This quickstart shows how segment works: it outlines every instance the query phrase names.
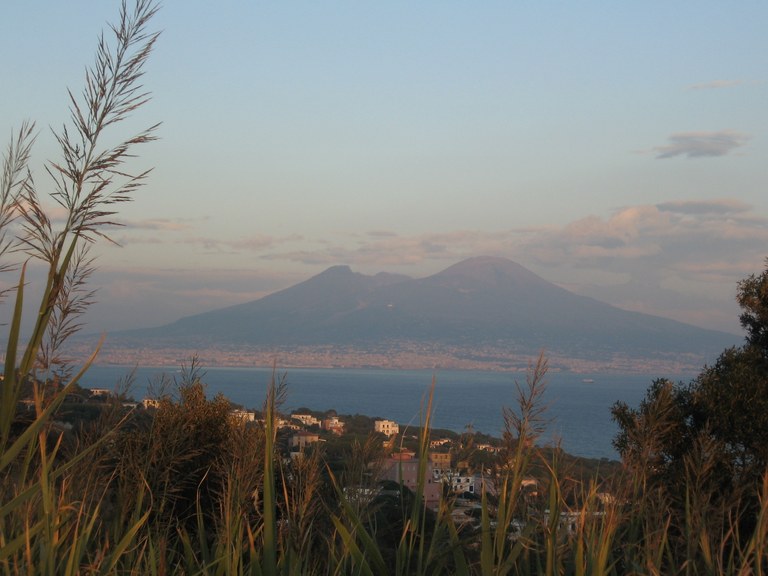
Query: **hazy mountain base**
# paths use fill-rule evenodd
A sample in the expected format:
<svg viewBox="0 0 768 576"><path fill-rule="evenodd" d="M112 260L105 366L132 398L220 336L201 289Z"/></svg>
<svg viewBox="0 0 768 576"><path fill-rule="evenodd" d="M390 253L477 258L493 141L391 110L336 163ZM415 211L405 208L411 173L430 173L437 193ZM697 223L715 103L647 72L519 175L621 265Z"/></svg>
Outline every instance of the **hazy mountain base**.
<svg viewBox="0 0 768 576"><path fill-rule="evenodd" d="M704 329L667 319L624 310L566 291L512 261L501 258L479 257L462 261L437 274L420 280L390 275L365 276L345 266L335 266L303 282L254 301L188 316L163 326L112 333L99 361L145 365L159 364L176 365L196 354L209 366L270 366L274 362L283 367L348 368L522 370L544 349L550 360L551 369L581 372L660 373L695 372L724 349L739 343L741 336ZM92 345L80 351L81 358L95 346L98 336L83 335L81 342Z"/></svg>
<svg viewBox="0 0 768 576"><path fill-rule="evenodd" d="M127 342L119 338L111 342L109 338L98 356L97 363L104 364L177 367L196 356L202 365L213 367L269 367L276 364L284 368L375 368L401 370L440 369L524 372L537 359L538 353L504 345L469 348L408 342L371 348L340 345L264 347L244 345L214 345L198 348L171 346L142 346L140 342ZM677 374L695 372L710 359L700 354L669 353L634 357L618 353L598 353L586 358L555 351L547 350L551 371L568 371L587 374L606 373L637 374ZM69 349L69 353L74 359L87 357L92 350L83 342Z"/></svg>

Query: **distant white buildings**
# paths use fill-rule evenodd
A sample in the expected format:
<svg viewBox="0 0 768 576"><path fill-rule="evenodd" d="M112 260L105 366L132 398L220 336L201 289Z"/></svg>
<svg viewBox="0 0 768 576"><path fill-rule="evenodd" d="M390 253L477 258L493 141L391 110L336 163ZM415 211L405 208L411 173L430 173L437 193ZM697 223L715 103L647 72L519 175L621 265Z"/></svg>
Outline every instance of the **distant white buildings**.
<svg viewBox="0 0 768 576"><path fill-rule="evenodd" d="M340 420L337 416L332 416L322 421L322 429L333 433L338 435L343 434L344 430L344 422Z"/></svg>
<svg viewBox="0 0 768 576"><path fill-rule="evenodd" d="M142 405L144 409L153 408L158 408L160 404L160 400L155 398L144 398L141 402Z"/></svg>
<svg viewBox="0 0 768 576"><path fill-rule="evenodd" d="M306 426L321 426L321 421L315 417L309 414L292 414L291 418L296 420L300 422Z"/></svg>
<svg viewBox="0 0 768 576"><path fill-rule="evenodd" d="M390 480L398 483L413 491L417 490L421 484L424 499L427 506L435 507L440 501L442 483L434 478L431 462L427 461L421 466L419 459L414 458L414 452L404 451L393 455L382 463L381 479ZM424 473L420 483L419 473Z"/></svg>
<svg viewBox="0 0 768 576"><path fill-rule="evenodd" d="M384 434L388 437L399 434L399 426L396 422L389 420L375 420L374 424L374 428L375 432Z"/></svg>
<svg viewBox="0 0 768 576"><path fill-rule="evenodd" d="M241 409L234 409L230 411L230 417L236 422L244 424L255 421L255 414L254 412Z"/></svg>
<svg viewBox="0 0 768 576"><path fill-rule="evenodd" d="M291 436L290 443L292 451L301 451L311 445L320 441L318 434L300 430Z"/></svg>

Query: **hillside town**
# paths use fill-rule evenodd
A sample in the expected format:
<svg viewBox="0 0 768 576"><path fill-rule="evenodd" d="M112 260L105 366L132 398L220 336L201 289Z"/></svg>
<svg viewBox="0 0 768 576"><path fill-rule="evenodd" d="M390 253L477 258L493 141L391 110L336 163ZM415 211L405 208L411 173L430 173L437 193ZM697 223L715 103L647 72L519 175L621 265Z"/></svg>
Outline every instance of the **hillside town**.
<svg viewBox="0 0 768 576"><path fill-rule="evenodd" d="M369 462L365 485L343 485L344 492L351 501L364 504L405 491L413 493L419 490L427 508L437 513L441 502L448 498L452 503L451 519L463 529L478 528L483 496L493 500L497 495L496 481L504 467L508 449L502 440L469 429L463 435L447 430L427 430L426 458L420 458L420 428L402 425L391 419L358 415L339 415L332 410L320 412L302 408L285 414L279 413L275 417L276 444L285 464L294 463L313 454L320 454L330 466L343 465L352 443L371 440L377 445L376 458ZM79 388L68 394L54 423L56 428L64 432L78 429L87 421L95 421L101 412L118 407L124 414L152 418L158 410L176 402L168 396L146 397L139 401L105 388ZM231 426L263 430L266 425L262 412L231 404L228 416ZM539 496L540 482L534 475L521 479L523 498L533 501ZM17 412L34 416L37 401L28 397L19 400ZM512 537L519 532L523 525L521 520L509 531ZM588 463L586 470L593 472ZM601 498L611 498L606 493Z"/></svg>

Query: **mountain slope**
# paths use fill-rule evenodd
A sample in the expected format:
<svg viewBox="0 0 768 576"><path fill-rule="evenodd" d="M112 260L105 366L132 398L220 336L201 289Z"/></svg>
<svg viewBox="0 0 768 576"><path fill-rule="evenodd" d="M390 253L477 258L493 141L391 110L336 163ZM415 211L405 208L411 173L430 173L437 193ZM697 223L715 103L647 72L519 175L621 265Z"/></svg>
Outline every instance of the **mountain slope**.
<svg viewBox="0 0 768 576"><path fill-rule="evenodd" d="M356 273L346 266L337 266L292 287L251 302L183 318L164 327L112 334L111 340L183 347L213 347L220 345L287 346L343 345L361 347L379 347L407 342L477 349L487 346L508 346L520 351L537 352L540 348L576 357L617 354L637 356L674 353L713 356L740 339L735 335L702 329L671 320L623 310L587 297L576 295L545 280L515 262L500 258L481 257L468 259L430 277L419 279L387 274L368 276Z"/></svg>

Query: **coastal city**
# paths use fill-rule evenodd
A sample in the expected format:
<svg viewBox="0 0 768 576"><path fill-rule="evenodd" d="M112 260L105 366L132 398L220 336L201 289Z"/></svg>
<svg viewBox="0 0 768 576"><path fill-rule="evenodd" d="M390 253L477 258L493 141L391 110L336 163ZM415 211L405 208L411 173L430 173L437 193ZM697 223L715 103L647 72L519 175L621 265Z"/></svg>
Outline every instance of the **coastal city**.
<svg viewBox="0 0 768 576"><path fill-rule="evenodd" d="M394 343L388 346L365 348L341 345L276 347L268 348L238 344L227 345L212 342L203 348L126 346L118 344L112 345L108 336L97 356L96 363L106 365L179 367L195 356L202 365L209 367L238 367L319 368L333 369L352 368L373 368L407 370L439 369L525 372L536 359L536 355L515 352L503 347L486 346L475 350L447 345L442 346L431 343ZM680 374L694 372L701 364L699 356L677 354L659 355L650 359L614 354L604 358L582 358L548 353L550 372L566 371L585 374L608 373L633 374ZM95 340L68 345L67 355L74 359L88 358L95 348Z"/></svg>

